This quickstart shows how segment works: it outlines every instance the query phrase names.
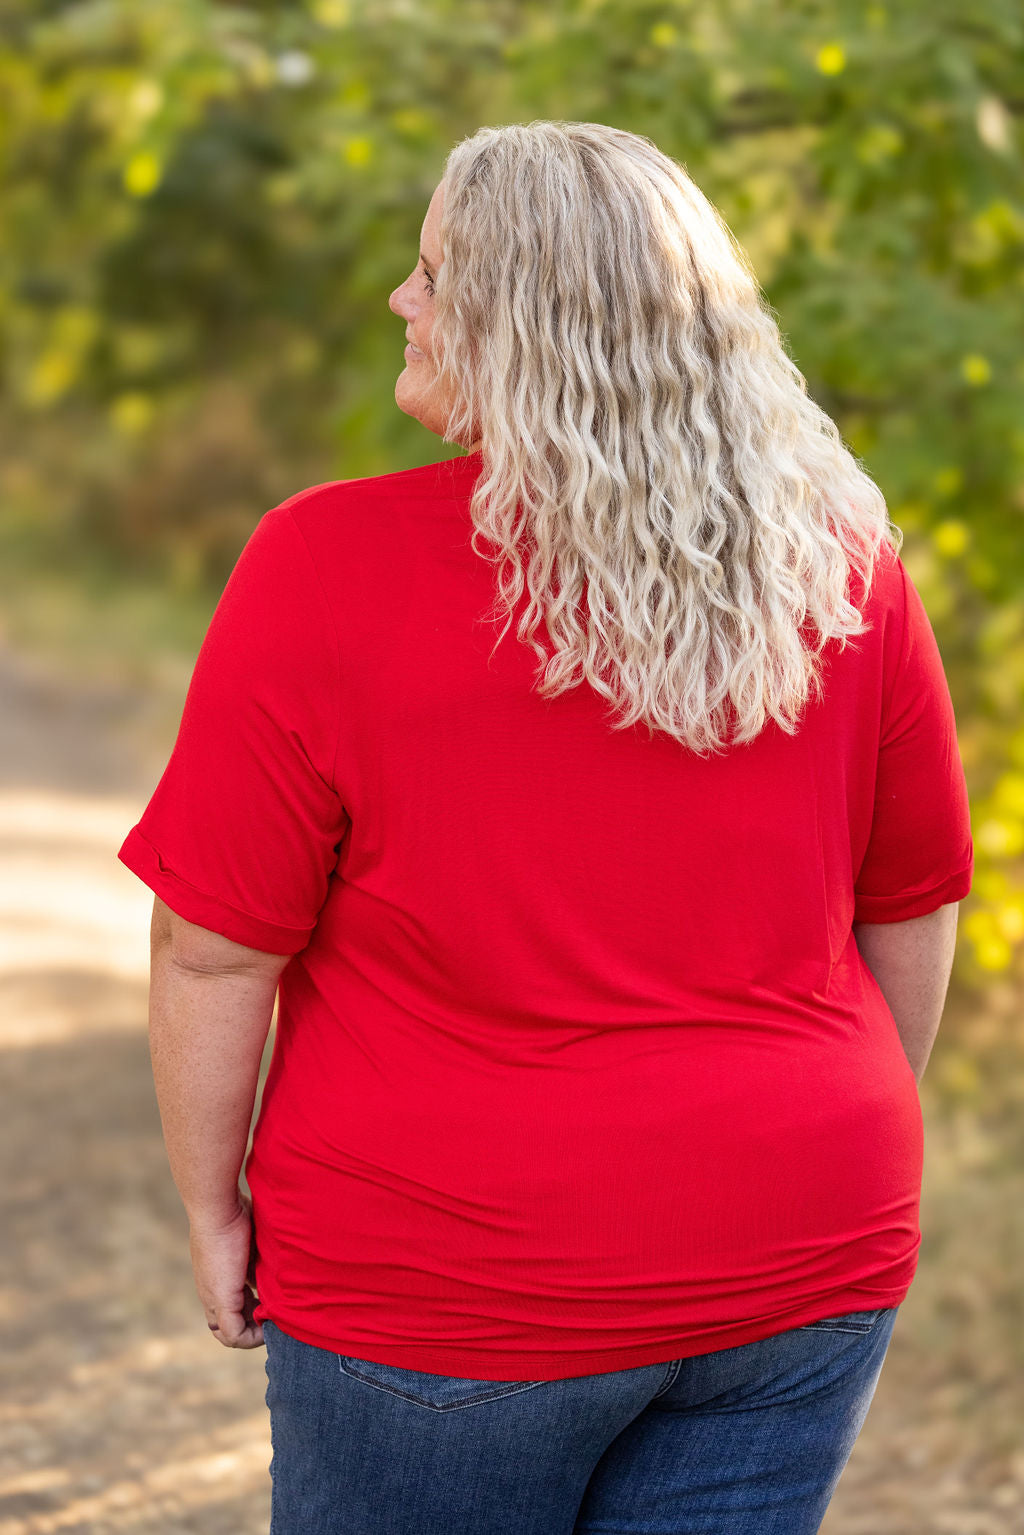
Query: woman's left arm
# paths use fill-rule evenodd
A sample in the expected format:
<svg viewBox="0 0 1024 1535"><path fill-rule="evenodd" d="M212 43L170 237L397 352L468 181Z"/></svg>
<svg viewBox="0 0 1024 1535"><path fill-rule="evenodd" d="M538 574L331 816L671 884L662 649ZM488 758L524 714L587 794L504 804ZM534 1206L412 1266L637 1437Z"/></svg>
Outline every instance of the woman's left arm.
<svg viewBox="0 0 1024 1535"><path fill-rule="evenodd" d="M180 918L157 896L152 919L149 1035L154 1082L170 1167L190 1222L190 1249L196 1286L211 1330L226 1347L253 1348L263 1344L262 1325L253 1321L254 1255L250 1201L237 1186L248 1140L262 1054L271 1022L279 977L291 957L253 949Z"/></svg>

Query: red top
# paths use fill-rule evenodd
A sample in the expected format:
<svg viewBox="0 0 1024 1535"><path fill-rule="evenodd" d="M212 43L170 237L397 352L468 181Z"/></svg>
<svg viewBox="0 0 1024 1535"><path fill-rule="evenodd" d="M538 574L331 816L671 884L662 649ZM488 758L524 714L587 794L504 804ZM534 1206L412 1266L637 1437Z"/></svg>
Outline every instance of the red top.
<svg viewBox="0 0 1024 1535"><path fill-rule="evenodd" d="M530 690L536 654L510 630L487 663L503 621L488 618L495 570L470 548L469 495L481 464L479 451L459 460L303 490L263 516L230 578L199 654L172 758L119 857L181 917L249 946L294 956L281 975L277 1038L246 1169L258 1243L256 1316L313 1345L400 1367L478 1379L546 1380L629 1368L743 1344L827 1315L899 1304L916 1274L923 1129L917 1087L889 1009L852 936L851 923L912 919L967 895L974 867L967 794L945 671L920 596L886 544L866 608L872 631L827 652L826 692L791 738L771 721L756 741L705 760L643 725L612 731L606 703L586 684L549 701Z"/></svg>

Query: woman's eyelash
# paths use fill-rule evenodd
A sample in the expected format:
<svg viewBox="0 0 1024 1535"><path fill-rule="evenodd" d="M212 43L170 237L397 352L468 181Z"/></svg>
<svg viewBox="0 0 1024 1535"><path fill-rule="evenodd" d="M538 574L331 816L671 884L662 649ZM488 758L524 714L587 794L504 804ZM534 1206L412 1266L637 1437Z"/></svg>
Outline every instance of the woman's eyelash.
<svg viewBox="0 0 1024 1535"><path fill-rule="evenodd" d="M428 294L433 297L435 293L435 285L429 276L424 271L424 280Z"/></svg>

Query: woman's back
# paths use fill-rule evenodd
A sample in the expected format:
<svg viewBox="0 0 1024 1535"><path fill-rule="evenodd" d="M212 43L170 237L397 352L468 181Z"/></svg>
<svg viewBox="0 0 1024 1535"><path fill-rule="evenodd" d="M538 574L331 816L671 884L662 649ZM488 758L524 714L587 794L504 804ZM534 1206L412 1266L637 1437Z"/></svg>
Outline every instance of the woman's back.
<svg viewBox="0 0 1024 1535"><path fill-rule="evenodd" d="M913 918L966 895L973 869L966 790L946 681L925 612L897 557L883 545L864 612L870 632L825 651L824 689L791 737L771 721L754 741L705 758L646 728L610 729L605 704L587 685L549 700L533 689L535 654L482 619L493 593L491 568L471 550L469 502L481 457L304 490L264 517L229 583L198 662L175 755L122 856L179 914L251 946L296 956L282 974L276 1046L247 1169L257 1225L259 1310L295 1337L338 1352L431 1372L479 1378L555 1379L743 1344L824 1314L900 1303L916 1271L922 1130L916 1084L886 1002L857 950L850 924Z"/></svg>

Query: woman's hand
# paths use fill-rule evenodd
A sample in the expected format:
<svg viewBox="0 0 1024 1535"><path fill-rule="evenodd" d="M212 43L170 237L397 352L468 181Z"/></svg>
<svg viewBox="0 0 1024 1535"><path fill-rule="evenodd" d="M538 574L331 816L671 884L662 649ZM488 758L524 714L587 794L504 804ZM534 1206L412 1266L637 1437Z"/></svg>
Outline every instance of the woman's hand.
<svg viewBox="0 0 1024 1535"><path fill-rule="evenodd" d="M219 1342L230 1348L255 1348L264 1345L262 1324L253 1321L253 1310L258 1297L255 1292L255 1266L256 1250L250 1196L239 1190L239 1210L227 1223L209 1223L193 1219L190 1223L190 1252L196 1286L210 1329Z"/></svg>

